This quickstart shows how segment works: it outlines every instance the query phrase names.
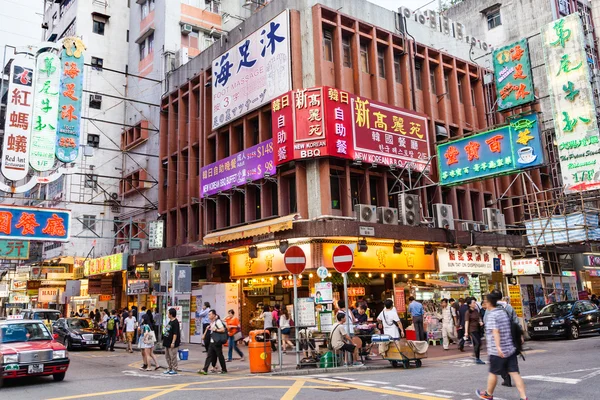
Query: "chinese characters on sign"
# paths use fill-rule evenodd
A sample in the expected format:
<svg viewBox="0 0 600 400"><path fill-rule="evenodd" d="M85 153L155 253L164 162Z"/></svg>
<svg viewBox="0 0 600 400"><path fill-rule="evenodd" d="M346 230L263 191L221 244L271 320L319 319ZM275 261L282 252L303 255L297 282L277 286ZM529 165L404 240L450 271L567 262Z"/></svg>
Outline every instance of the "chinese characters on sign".
<svg viewBox="0 0 600 400"><path fill-rule="evenodd" d="M540 274L543 270L543 259L531 258L525 259L512 260L512 269L514 275L535 275Z"/></svg>
<svg viewBox="0 0 600 400"><path fill-rule="evenodd" d="M83 82L84 60L83 54L84 46L79 38L66 38L64 41L64 47L61 58L62 67L60 81L58 112L58 123L56 141L56 156L61 162L69 163L76 160L79 152L80 134L82 100L83 92ZM40 94L49 94L50 89L44 86L41 90Z"/></svg>
<svg viewBox="0 0 600 400"><path fill-rule="evenodd" d="M164 220L159 220L157 221L149 221L149 249L155 249L162 248L164 244Z"/></svg>
<svg viewBox="0 0 600 400"><path fill-rule="evenodd" d="M1 168L2 174L11 181L17 181L26 177L29 167L29 153L33 106L33 96L34 68L35 64L34 59L29 56L19 54L14 59L11 66L8 88L6 95L7 99L5 128L3 144Z"/></svg>
<svg viewBox="0 0 600 400"><path fill-rule="evenodd" d="M11 239L57 241L69 241L70 217L71 219L70 211L54 209L46 209L29 207L7 206L0 206L0 239Z"/></svg>
<svg viewBox="0 0 600 400"><path fill-rule="evenodd" d="M30 165L34 170L42 172L51 169L54 164L55 156L56 126L57 128L59 91L61 71L61 62L58 56L49 52L45 52L38 55L35 78L35 95L33 100L34 104L32 123L30 157Z"/></svg>
<svg viewBox="0 0 600 400"><path fill-rule="evenodd" d="M600 187L600 147L596 115L585 46L583 29L579 14L575 13L551 23L543 27L542 34L550 99L553 105L555 128L563 183L567 193L596 189Z"/></svg>
<svg viewBox="0 0 600 400"><path fill-rule="evenodd" d="M498 101L498 110L504 110L522 105L534 101L534 94L531 67L528 49L527 39L523 39L515 43L495 50L493 54L494 75Z"/></svg>
<svg viewBox="0 0 600 400"><path fill-rule="evenodd" d="M506 274L511 272L511 262L512 258L509 253L497 252L492 249L467 248L465 249L437 249L437 255L440 273L468 273L466 274L477 273L490 274L494 271L493 266L493 259L499 257L502 271Z"/></svg>
<svg viewBox="0 0 600 400"><path fill-rule="evenodd" d="M276 169L273 157L273 139L265 141L219 161L202 168L200 177L201 197L213 195L219 192L231 189L235 186L241 186L245 185L250 181L255 181L264 178L266 174L276 175Z"/></svg>
<svg viewBox="0 0 600 400"><path fill-rule="evenodd" d="M487 178L541 165L545 163L538 118L536 114L530 114L511 121L509 125L489 131L437 145L440 185L453 185L477 179Z"/></svg>
<svg viewBox="0 0 600 400"><path fill-rule="evenodd" d="M88 259L85 263L85 270L84 275L89 276L105 274L111 272L115 272L125 270L127 265L128 257L128 253L120 253L111 255L93 259Z"/></svg>
<svg viewBox="0 0 600 400"><path fill-rule="evenodd" d="M0 259L18 259L23 260L29 258L29 241L23 240L10 240L0 239Z"/></svg>
<svg viewBox="0 0 600 400"><path fill-rule="evenodd" d="M214 60L212 64L212 128L215 129L269 102L274 98L291 89L291 65L289 33L289 21L288 12L284 11L268 23L244 39L231 49Z"/></svg>

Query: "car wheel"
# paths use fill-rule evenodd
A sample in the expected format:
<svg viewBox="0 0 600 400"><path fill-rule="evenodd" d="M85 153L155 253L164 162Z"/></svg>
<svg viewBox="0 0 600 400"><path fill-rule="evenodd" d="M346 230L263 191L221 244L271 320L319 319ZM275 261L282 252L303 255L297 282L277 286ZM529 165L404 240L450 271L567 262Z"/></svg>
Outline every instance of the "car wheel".
<svg viewBox="0 0 600 400"><path fill-rule="evenodd" d="M69 338L65 338L64 341L64 346L68 349L66 350L70 351L72 350L72 346L71 342Z"/></svg>
<svg viewBox="0 0 600 400"><path fill-rule="evenodd" d="M569 333L568 335L569 339L574 340L578 339L580 334L578 326L573 324L573 325L570 326Z"/></svg>
<svg viewBox="0 0 600 400"><path fill-rule="evenodd" d="M54 381L60 382L64 380L66 373L64 372L61 373L53 374L53 377Z"/></svg>

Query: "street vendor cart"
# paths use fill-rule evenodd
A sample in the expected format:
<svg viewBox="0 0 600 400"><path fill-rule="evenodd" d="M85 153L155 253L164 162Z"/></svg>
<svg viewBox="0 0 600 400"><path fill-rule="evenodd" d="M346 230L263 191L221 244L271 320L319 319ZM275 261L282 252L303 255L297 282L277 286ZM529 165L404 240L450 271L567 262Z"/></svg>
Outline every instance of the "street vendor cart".
<svg viewBox="0 0 600 400"><path fill-rule="evenodd" d="M397 367L401 365L405 368L409 368L411 362L414 362L415 368L420 368L422 365L422 359L427 357L428 343L424 341L410 341L406 339L394 340L388 335L373 335L373 342L379 343L379 350L382 355L384 360L389 360L393 367Z"/></svg>

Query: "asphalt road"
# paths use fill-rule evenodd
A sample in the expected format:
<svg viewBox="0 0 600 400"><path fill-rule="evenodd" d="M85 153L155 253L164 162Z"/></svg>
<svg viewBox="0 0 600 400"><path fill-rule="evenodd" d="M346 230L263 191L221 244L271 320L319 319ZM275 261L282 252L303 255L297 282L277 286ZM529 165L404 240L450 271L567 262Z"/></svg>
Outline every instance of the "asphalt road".
<svg viewBox="0 0 600 400"><path fill-rule="evenodd" d="M70 353L72 362L64 382L54 382L51 377L30 379L8 382L0 391L0 398L25 400L52 399L178 399L255 399L376 399L384 397L463 400L476 399L474 389L485 388L488 367L474 364L469 356L452 350L444 357L424 360L422 369L394 369L298 376L249 376L247 370L238 362L229 365L230 374L201 376L190 371L174 376L165 376L161 372L143 372L136 369L141 365L139 353L128 354L121 350L113 353L97 351L75 351ZM598 356L600 352L600 336L595 335L575 341L557 341L527 342L532 349L520 363L521 372L525 378L529 399L571 400L575 399L598 398L600 371ZM497 400L518 399L516 388L507 388L499 386L495 394ZM159 356L163 366L165 357Z"/></svg>

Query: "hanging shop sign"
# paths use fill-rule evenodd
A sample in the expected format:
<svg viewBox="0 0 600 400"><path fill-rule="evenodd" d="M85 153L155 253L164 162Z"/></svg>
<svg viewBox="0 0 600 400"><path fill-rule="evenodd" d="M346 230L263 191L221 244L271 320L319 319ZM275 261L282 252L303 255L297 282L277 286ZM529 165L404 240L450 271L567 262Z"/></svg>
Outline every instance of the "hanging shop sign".
<svg viewBox="0 0 600 400"><path fill-rule="evenodd" d="M92 259L87 260L85 264L85 276L90 276L104 274L114 272L122 271L126 270L128 257L126 253L120 253Z"/></svg>
<svg viewBox="0 0 600 400"><path fill-rule="evenodd" d="M250 182L259 180L267 176L272 176L276 175L276 168L274 163L273 150L273 139L265 141L219 161L202 168L200 182L201 191L200 196L201 198L220 193L218 192L229 190L237 186L243 186Z"/></svg>
<svg viewBox="0 0 600 400"><path fill-rule="evenodd" d="M281 254L278 248L259 248L257 250L257 258L250 258L247 250L239 251L233 251L229 252L229 259L232 279L246 276L261 275L265 275L277 273L286 275L290 275L284 263L284 254ZM311 244L301 244L297 246L304 250L306 261L306 269L316 268L312 265L311 248Z"/></svg>
<svg viewBox="0 0 600 400"><path fill-rule="evenodd" d="M39 290L39 289L41 286L42 282L38 280L30 280L26 282L28 283L27 284L26 288L29 292L29 290Z"/></svg>
<svg viewBox="0 0 600 400"><path fill-rule="evenodd" d="M83 53L85 49L83 42L78 37L68 37L63 40L64 48L61 55L61 62L63 66L61 73L60 82L58 111L59 111L56 142L56 157L61 161L67 163L75 161L78 155L80 142L81 111L82 107L84 63L84 57Z"/></svg>
<svg viewBox="0 0 600 400"><path fill-rule="evenodd" d="M440 273L447 273L490 274L495 271L493 265L495 257L500 260L501 272L506 274L510 273L512 257L508 252L497 252L490 248L476 248L456 249L449 249L443 248L437 249L437 256Z"/></svg>
<svg viewBox="0 0 600 400"><path fill-rule="evenodd" d="M0 298L8 298L10 294L9 288L9 284L7 283L0 283Z"/></svg>
<svg viewBox="0 0 600 400"><path fill-rule="evenodd" d="M29 303L30 299L29 296L28 296L24 294L11 292L9 298L9 302L12 304L25 304Z"/></svg>
<svg viewBox="0 0 600 400"><path fill-rule="evenodd" d="M25 240L12 240L0 239L0 259L14 259L23 260L29 258L29 241Z"/></svg>
<svg viewBox="0 0 600 400"><path fill-rule="evenodd" d="M563 183L566 193L596 189L600 186L600 147L596 111L590 77L590 71L583 29L579 14L575 13L543 26L542 31L542 40L544 51L549 94L554 113L554 121Z"/></svg>
<svg viewBox="0 0 600 400"><path fill-rule="evenodd" d="M66 210L11 206L0 206L0 239L9 239L14 240L18 239L27 240L58 241L68 241L70 236L70 228L71 212Z"/></svg>
<svg viewBox="0 0 600 400"><path fill-rule="evenodd" d="M36 64L35 79L35 88L36 94L34 98L31 138L30 158L29 163L34 170L42 172L50 170L54 166L55 156L56 134L58 119L59 95L61 72L61 61L57 55L50 52L45 52L38 55Z"/></svg>
<svg viewBox="0 0 600 400"><path fill-rule="evenodd" d="M316 282L315 285L315 304L329 304L333 303L333 286L331 282Z"/></svg>
<svg viewBox="0 0 600 400"><path fill-rule="evenodd" d="M12 281L11 279L11 285L10 287L11 291L23 291L27 289L28 280L17 280L13 279Z"/></svg>
<svg viewBox="0 0 600 400"><path fill-rule="evenodd" d="M275 164L280 165L294 160L328 156L355 160L373 164L389 165L421 171L428 169L430 155L427 117L420 114L357 96L348 92L328 87L317 87L289 92L272 101L272 128L274 135Z"/></svg>
<svg viewBox="0 0 600 400"><path fill-rule="evenodd" d="M149 241L149 249L156 249L163 248L164 244L164 220L158 220L156 221L150 221L148 225Z"/></svg>
<svg viewBox="0 0 600 400"><path fill-rule="evenodd" d="M51 280L65 280L73 279L74 277L73 273L47 273L46 279Z"/></svg>
<svg viewBox="0 0 600 400"><path fill-rule="evenodd" d="M127 285L127 294L129 295L148 294L149 292L150 285L150 281L148 280L128 280Z"/></svg>
<svg viewBox="0 0 600 400"><path fill-rule="evenodd" d="M34 58L28 55L17 54L13 60L10 69L8 89L7 94L6 115L2 153L1 171L6 178L12 181L16 181L26 178L29 168L29 160L30 138L34 97L33 88L35 63Z"/></svg>
<svg viewBox="0 0 600 400"><path fill-rule="evenodd" d="M501 111L520 106L534 101L534 93L530 59L527 39L523 39L504 47L494 50L493 55L493 60L494 76L498 102L498 109Z"/></svg>
<svg viewBox="0 0 600 400"><path fill-rule="evenodd" d="M544 164L544 155L537 113L519 117L505 126L456 140L450 141L437 146L440 185L454 185L480 179L484 179L542 165Z"/></svg>
<svg viewBox="0 0 600 400"><path fill-rule="evenodd" d="M293 279L286 279L281 281L282 285L282 289L283 288L289 289L294 287L293 283ZM297 280L297 286L300 287L302 286L302 280L298 279Z"/></svg>
<svg viewBox="0 0 600 400"><path fill-rule="evenodd" d="M65 273L65 267L45 266L32 266L30 273L30 279L35 280L43 279L47 279L47 275L50 273Z"/></svg>
<svg viewBox="0 0 600 400"><path fill-rule="evenodd" d="M272 20L244 39L228 51L212 61L212 126L213 130L269 102L274 98L291 89L291 60L289 18L288 12L284 11Z"/></svg>
<svg viewBox="0 0 600 400"><path fill-rule="evenodd" d="M42 303L53 303L57 302L59 290L58 288L40 288L39 290L38 297L38 301Z"/></svg>
<svg viewBox="0 0 600 400"><path fill-rule="evenodd" d="M513 275L539 275L543 270L543 260L535 258L529 258L525 259L512 260L512 271Z"/></svg>
<svg viewBox="0 0 600 400"><path fill-rule="evenodd" d="M365 288L363 287L348 287L347 289L348 295L349 297L364 296L365 294Z"/></svg>

